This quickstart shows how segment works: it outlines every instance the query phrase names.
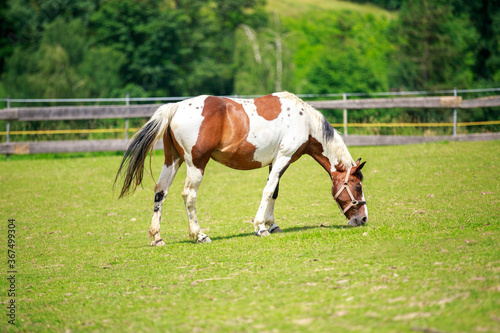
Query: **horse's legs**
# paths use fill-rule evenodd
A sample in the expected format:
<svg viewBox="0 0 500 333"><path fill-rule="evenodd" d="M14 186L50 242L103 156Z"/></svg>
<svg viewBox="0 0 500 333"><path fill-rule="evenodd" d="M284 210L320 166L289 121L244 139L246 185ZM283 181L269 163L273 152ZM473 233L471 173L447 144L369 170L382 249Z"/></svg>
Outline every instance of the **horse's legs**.
<svg viewBox="0 0 500 333"><path fill-rule="evenodd" d="M258 236L266 236L270 234L266 227L266 219L269 218L274 221L273 210L274 212L274 205L277 195L276 191L278 186L279 180L281 176L288 166L290 162L290 157L284 156L278 156L278 157L272 166L267 183L263 191L261 202L254 221L255 234ZM271 222L271 228L274 223L270 220L268 221ZM277 232L277 229L272 231Z"/></svg>
<svg viewBox="0 0 500 333"><path fill-rule="evenodd" d="M182 196L184 200L188 217L189 225L189 234L191 239L196 242L201 243L207 243L211 242L210 238L202 232L197 219L195 203L198 189L201 184L203 178L203 174L201 170L194 166L190 166L186 161L187 167L187 176Z"/></svg>
<svg viewBox="0 0 500 333"><path fill-rule="evenodd" d="M265 218L265 224L268 229L269 234L270 233L282 233L282 231L279 226L275 223L274 218L274 208L276 200L278 196L279 190L279 180L277 184L272 197L269 201L269 202ZM271 172L272 168L272 164L269 167L269 172Z"/></svg>
<svg viewBox="0 0 500 333"><path fill-rule="evenodd" d="M160 226L162 206L166 198L169 188L171 185L180 166L183 162L181 158L177 158L172 164L168 166L165 163L157 183L155 187L154 206L154 210L151 225L149 231L149 236L154 238L150 246L164 246L165 242L161 239L160 232Z"/></svg>

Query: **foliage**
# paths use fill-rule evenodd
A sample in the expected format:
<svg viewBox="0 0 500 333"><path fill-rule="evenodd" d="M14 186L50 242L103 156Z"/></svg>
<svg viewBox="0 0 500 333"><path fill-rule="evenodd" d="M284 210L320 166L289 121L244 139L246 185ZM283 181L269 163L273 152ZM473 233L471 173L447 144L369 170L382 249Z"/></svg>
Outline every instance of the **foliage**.
<svg viewBox="0 0 500 333"><path fill-rule="evenodd" d="M110 97L122 95L129 89L142 96L216 94L264 94L274 90L288 89L298 93L376 91L394 89L433 89L452 86L469 87L475 84L488 85L500 78L500 11L494 0L479 2L459 0L445 1L360 0L355 2L368 3L399 11L397 19L390 15L380 15L373 6L343 5L337 9L311 1L301 5L301 13L283 11L271 13L272 7L265 13L263 0L178 0L174 1L150 0L87 0L78 2L45 0L5 0L0 15L3 19L0 31L4 37L0 46L2 80L13 97ZM248 39L248 31L253 31L255 42ZM260 60L255 57L255 46L259 46ZM282 9L279 4L271 1L274 6ZM289 0L285 5L293 7Z"/></svg>
<svg viewBox="0 0 500 333"><path fill-rule="evenodd" d="M353 2L364 3L372 3L380 6L389 10L395 10L400 9L402 4L407 1L403 0L353 0Z"/></svg>
<svg viewBox="0 0 500 333"><path fill-rule="evenodd" d="M290 47L290 41L293 33L283 29L278 14L274 13L273 18L272 28L262 28L256 31L251 27L247 25L241 25L237 32L235 50L235 64L237 68L235 79L235 89L239 94L248 95L263 95L270 91L294 90L293 81L293 60Z"/></svg>
<svg viewBox="0 0 500 333"><path fill-rule="evenodd" d="M0 162L0 208L4 219L16 218L16 287L17 323L15 327L2 321L0 330L13 332L180 331L230 332L239 331L320 332L350 332L354 329L363 332L449 331L456 332L499 331L499 323L495 320L498 310L499 229L498 220L499 183L494 181L499 165L499 142L476 142L472 143L443 143L406 146L351 148L352 156L366 159L364 187L369 207L368 226L348 229L332 198L330 178L314 160L304 157L290 166L282 178L275 216L284 233L264 238L255 238L250 220L256 212L268 172L267 168L246 172L231 170L216 163L209 163L198 195L197 206L200 223L213 240L212 244L198 245L188 241L187 221L181 193L186 173L182 166L163 208L162 236L167 244L164 248L149 248L147 234L153 208L153 180L145 176L146 185L129 198L118 201L112 191L112 184L121 156L33 160ZM154 176L159 176L164 158L159 154L153 157ZM0 235L7 236L7 222L0 224Z"/></svg>
<svg viewBox="0 0 500 333"><path fill-rule="evenodd" d="M0 13L14 22L11 31L2 30L11 43L2 48L2 53L9 54L2 79L11 88L10 95L22 97L112 97L124 93L125 88L151 95L192 95L201 93L228 94L232 93L234 72L233 57L234 31L238 25L245 22L257 25L264 20L260 0L184 1L167 2L158 0L90 1L75 2L42 0L29 2L22 0L10 0L6 10Z"/></svg>
<svg viewBox="0 0 500 333"><path fill-rule="evenodd" d="M296 77L303 85L301 89L304 93L308 91L321 93L336 92L366 92L385 91L389 90L388 73L389 69L387 58L394 47L387 38L387 30L391 21L383 17L376 17L370 14L363 15L358 13L345 11L334 15L316 13L315 20L304 18L303 22L298 22L302 27L306 40L300 44L297 58L303 65L305 77ZM302 46L305 42L313 45L312 51Z"/></svg>
<svg viewBox="0 0 500 333"><path fill-rule="evenodd" d="M473 68L475 64L475 57L473 46L479 36L471 25L469 18L465 15L458 16L454 15L452 6L446 1L415 0L404 3L399 16L400 20L395 28L399 38L399 52L396 56L395 63L398 68L396 72L402 86L413 90L442 88L452 86L466 87L471 85L473 81Z"/></svg>
<svg viewBox="0 0 500 333"><path fill-rule="evenodd" d="M495 0L474 1L386 0L329 1L269 0L267 7L264 0L81 0L0 0L0 97L27 98L90 97L124 97L128 92L132 97L213 94L259 95L285 89L297 93L327 93L387 91L487 87L495 86L500 80L500 9ZM394 115L393 121L420 119L424 121L449 121L441 110L362 110L349 115L354 122L377 122ZM498 109L472 110L463 116L463 121L498 120ZM47 124L26 124L27 128L44 128ZM54 127L65 128L70 123L53 123ZM336 118L331 111L328 118ZM102 126L112 125L103 121Z"/></svg>

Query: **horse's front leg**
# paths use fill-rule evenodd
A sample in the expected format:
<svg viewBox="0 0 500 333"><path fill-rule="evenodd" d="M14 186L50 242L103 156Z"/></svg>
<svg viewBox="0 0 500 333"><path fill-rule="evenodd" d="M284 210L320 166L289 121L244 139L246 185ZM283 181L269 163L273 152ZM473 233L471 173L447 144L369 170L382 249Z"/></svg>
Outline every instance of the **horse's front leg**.
<svg viewBox="0 0 500 333"><path fill-rule="evenodd" d="M265 220L265 224L268 229L268 232L272 234L273 233L281 233L283 232L280 228L275 222L274 215L274 209L276 200L278 196L279 190L279 180L277 184L271 200L269 202L266 214ZM271 173L272 167L270 165L269 170Z"/></svg>
<svg viewBox="0 0 500 333"><path fill-rule="evenodd" d="M254 221L255 234L258 236L266 236L270 234L270 232L280 232L275 228L277 228L281 231L278 226L274 223L274 205L277 195L279 180L281 176L288 166L290 162L290 157L282 156L276 159L272 166L267 183L263 191L261 202ZM266 224L270 226L270 230L266 229Z"/></svg>

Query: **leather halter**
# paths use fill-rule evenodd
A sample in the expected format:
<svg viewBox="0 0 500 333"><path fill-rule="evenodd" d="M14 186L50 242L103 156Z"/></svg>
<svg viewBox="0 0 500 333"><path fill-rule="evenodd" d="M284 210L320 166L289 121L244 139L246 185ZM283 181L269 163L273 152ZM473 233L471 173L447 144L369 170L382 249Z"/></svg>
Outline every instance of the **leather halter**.
<svg viewBox="0 0 500 333"><path fill-rule="evenodd" d="M359 205L366 204L366 201L357 201L354 197L349 187L348 183L349 177L351 171L350 167L346 174L346 177L344 183L334 197L334 199L337 203L338 204L341 211L345 214L348 210L354 206ZM351 201L347 207L343 209L342 208L340 204L337 200L340 195L344 190L345 189L346 190L349 196Z"/></svg>

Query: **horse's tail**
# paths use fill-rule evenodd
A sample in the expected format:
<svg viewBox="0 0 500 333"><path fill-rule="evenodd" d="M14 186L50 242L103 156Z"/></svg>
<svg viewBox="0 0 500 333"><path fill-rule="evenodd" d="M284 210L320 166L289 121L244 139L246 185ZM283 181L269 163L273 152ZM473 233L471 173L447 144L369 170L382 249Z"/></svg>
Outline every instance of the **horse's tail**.
<svg viewBox="0 0 500 333"><path fill-rule="evenodd" d="M156 143L160 140L167 129L173 116L175 115L178 107L177 102L160 106L148 122L134 135L125 152L120 166L115 179L116 183L122 171L125 171L123 186L119 198L123 197L134 192L137 187L141 184L143 177L144 165L145 159L148 153L154 150Z"/></svg>

